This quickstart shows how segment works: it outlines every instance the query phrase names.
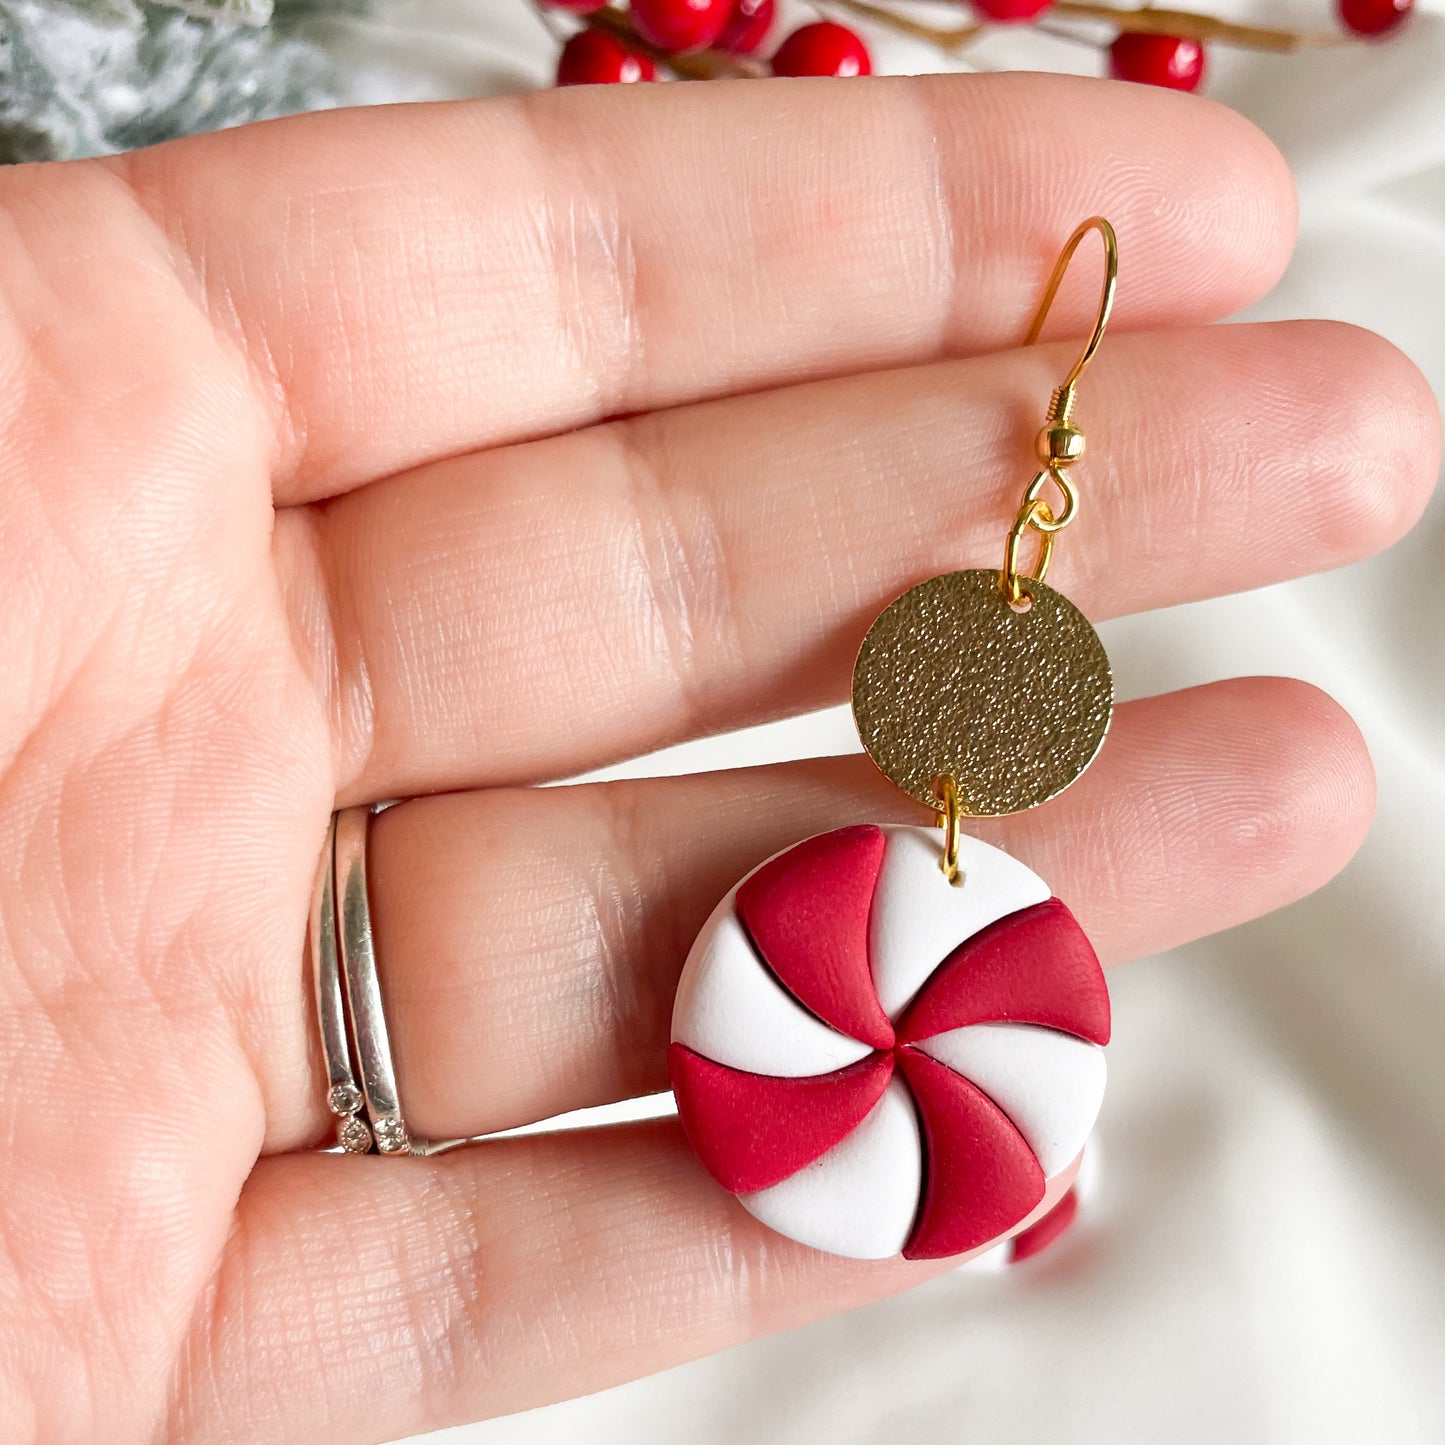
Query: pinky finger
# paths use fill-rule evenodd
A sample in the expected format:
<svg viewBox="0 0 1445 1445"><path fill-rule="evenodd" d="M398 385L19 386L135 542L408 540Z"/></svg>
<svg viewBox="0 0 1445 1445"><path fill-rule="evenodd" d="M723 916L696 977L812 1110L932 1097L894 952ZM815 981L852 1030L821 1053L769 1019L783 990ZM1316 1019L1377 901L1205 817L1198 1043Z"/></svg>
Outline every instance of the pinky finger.
<svg viewBox="0 0 1445 1445"><path fill-rule="evenodd" d="M262 1161L242 1198L240 1219L177 1373L176 1437L190 1441L277 1439L380 1441L580 1395L909 1288L960 1262L853 1261L807 1249L768 1230L701 1173L674 1119L495 1140L426 1160L287 1155ZM1049 1210L1073 1180L1072 1168L1051 1182L1048 1195L1020 1230Z"/></svg>

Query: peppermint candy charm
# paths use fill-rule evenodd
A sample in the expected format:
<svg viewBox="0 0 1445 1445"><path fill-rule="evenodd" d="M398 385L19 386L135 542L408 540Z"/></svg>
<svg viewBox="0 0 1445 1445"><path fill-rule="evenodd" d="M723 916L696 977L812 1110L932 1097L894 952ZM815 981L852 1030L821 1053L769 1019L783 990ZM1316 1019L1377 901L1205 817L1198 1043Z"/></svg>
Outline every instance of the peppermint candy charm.
<svg viewBox="0 0 1445 1445"><path fill-rule="evenodd" d="M1093 949L1068 910L1032 871L1000 850L964 837L955 882L942 875L937 830L864 825L813 836L765 862L725 897L703 928L686 962L674 1007L670 1070L682 1125L706 1170L765 1224L805 1244L843 1256L937 1258L972 1251L1013 1229L1040 1204L1048 1182L1079 1157L1102 1102L1110 1021L1107 989Z"/></svg>

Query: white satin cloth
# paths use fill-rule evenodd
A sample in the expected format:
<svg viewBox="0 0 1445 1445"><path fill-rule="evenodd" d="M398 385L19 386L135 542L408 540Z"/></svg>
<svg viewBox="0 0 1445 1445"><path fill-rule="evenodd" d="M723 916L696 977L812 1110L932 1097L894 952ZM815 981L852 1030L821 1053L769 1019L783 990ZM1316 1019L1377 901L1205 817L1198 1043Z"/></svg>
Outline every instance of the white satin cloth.
<svg viewBox="0 0 1445 1445"><path fill-rule="evenodd" d="M1233 675L1268 672L1309 678L1342 700L1366 730L1380 778L1379 820L1357 861L1322 893L1278 915L1112 976L1117 1018L1101 1132L1108 1160L1098 1192L1076 1229L1034 1265L994 1276L962 1271L904 1296L588 1398L431 1437L455 1445L602 1445L682 1439L690 1445L872 1445L886 1439L966 1441L976 1445L1436 1445L1445 1440L1445 1058L1445 625L1445 511L1437 503L1415 534L1384 557L1339 573L1110 625L1106 636L1124 695L1140 695ZM1421 14L1401 41L1285 57L1217 56L1210 92L1255 119L1285 151L1300 185L1303 230L1294 265L1255 317L1331 316L1382 331L1445 387L1445 16ZM341 22L356 61L355 100L480 94L546 83L552 53L522 0L396 0L381 22ZM626 770L668 772L855 748L846 716L836 712L680 749ZM975 54L990 66L1077 68L1090 54L1033 36L998 35ZM1328 0L1286 0L1234 13L1328 26ZM880 71L938 69L932 52L899 42L875 46Z"/></svg>

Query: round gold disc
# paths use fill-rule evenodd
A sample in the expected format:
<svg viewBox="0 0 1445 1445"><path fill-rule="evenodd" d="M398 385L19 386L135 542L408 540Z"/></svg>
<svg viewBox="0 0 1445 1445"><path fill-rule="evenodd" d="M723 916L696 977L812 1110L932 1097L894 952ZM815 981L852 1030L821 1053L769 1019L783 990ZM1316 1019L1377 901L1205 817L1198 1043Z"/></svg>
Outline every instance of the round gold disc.
<svg viewBox="0 0 1445 1445"><path fill-rule="evenodd" d="M1008 605L995 570L967 570L937 576L905 592L884 610L865 635L854 669L852 707L861 742L875 763L902 790L936 810L943 807L932 786L943 773L955 777L963 811L977 816L999 816L1033 808L1062 792L1087 769L1102 745L1112 713L1113 682L1106 652L1094 628L1070 601L1041 582L1026 582L1032 605L1022 612Z"/></svg>

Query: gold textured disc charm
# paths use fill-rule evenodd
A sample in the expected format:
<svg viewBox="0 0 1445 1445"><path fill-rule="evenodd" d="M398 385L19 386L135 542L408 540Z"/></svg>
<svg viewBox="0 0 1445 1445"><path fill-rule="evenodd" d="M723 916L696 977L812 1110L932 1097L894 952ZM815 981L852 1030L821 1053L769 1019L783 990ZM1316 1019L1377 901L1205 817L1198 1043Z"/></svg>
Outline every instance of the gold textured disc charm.
<svg viewBox="0 0 1445 1445"><path fill-rule="evenodd" d="M1067 599L1038 580L1025 583L1033 602L1025 611L1012 608L1000 588L998 570L984 569L947 573L919 584L892 602L873 623L860 648L853 676L853 713L863 745L882 772L914 799L942 810L932 784L943 773L956 778L962 810L975 816L998 816L1033 808L1062 792L1089 766L1103 743L1112 711L1113 682L1106 652L1093 626Z"/></svg>

